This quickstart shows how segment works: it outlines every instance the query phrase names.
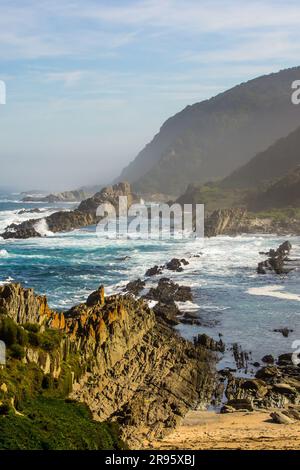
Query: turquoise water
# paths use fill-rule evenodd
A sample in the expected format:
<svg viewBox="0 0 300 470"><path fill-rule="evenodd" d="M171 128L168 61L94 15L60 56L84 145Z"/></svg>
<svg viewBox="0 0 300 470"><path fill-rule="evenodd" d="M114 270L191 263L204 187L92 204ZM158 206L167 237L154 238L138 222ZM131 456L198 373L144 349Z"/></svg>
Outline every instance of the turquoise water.
<svg viewBox="0 0 300 470"><path fill-rule="evenodd" d="M59 309L66 309L86 298L89 293L103 283L107 293L120 292L128 281L143 276L146 270L155 264L162 264L173 257L185 257L190 263L182 273L164 273L180 284L191 285L194 295L194 302L180 305L182 311L195 311L206 322L216 322L215 327L179 325L178 330L186 337L191 338L198 333L204 332L216 338L221 333L226 344L237 342L247 351L252 351L253 361L260 360L264 354L290 352L293 340L300 339L300 303L299 270L294 271L285 277L269 275L260 277L256 273L257 262L264 258L258 253L279 245L285 238L273 236L257 236L219 237L205 240L204 246L202 240L172 241L113 240L96 237L94 228L64 234L52 235L38 239L20 240L0 240L0 282L18 282L48 296L50 306ZM31 218L32 214L17 214L19 210L38 206L46 216L55 205L33 205L5 199L0 202L0 231L10 223ZM300 237L289 237L294 247L291 257L300 257ZM273 328L288 327L295 331L287 338L273 332ZM226 354L221 366L232 364L231 355ZM147 288L158 279L148 280ZM58 205L68 210L72 205ZM41 217L40 213L33 217Z"/></svg>

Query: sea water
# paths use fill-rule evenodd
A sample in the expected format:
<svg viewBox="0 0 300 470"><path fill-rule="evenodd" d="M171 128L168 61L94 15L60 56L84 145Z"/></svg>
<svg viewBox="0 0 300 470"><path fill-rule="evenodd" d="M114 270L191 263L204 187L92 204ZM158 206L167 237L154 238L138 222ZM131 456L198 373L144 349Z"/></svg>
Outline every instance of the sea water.
<svg viewBox="0 0 300 470"><path fill-rule="evenodd" d="M190 262L181 273L166 271L162 274L181 284L191 286L194 297L193 302L180 303L180 310L193 312L201 318L202 326L180 325L175 328L185 337L191 339L199 333L205 333L216 339L221 335L228 348L234 343L238 343L245 351L252 352L252 362L259 361L266 354L279 354L293 351L292 342L300 338L300 302L299 269L295 270L286 276L258 275L256 269L258 262L267 257L258 253L275 248L287 238L293 245L291 258L300 258L300 237L281 237L270 235L244 235L233 237L222 236L203 240L112 240L97 237L94 227L63 234L51 234L43 221L38 227L44 237L24 240L0 240L0 283L19 282L25 287L32 287L38 293L47 295L51 307L60 310L65 310L82 301L102 283L107 294L122 292L126 283L137 278L143 278L147 269L156 264L164 264L173 257L185 258ZM45 217L57 209L70 210L75 204L22 203L18 197L6 195L0 202L0 234L9 223L19 223L27 219ZM220 367L232 366L232 356L228 351L220 363ZM284 327L294 330L287 338L272 330ZM23 209L28 210L38 207L42 213L18 213ZM160 277L156 276L147 280L147 288L155 284Z"/></svg>

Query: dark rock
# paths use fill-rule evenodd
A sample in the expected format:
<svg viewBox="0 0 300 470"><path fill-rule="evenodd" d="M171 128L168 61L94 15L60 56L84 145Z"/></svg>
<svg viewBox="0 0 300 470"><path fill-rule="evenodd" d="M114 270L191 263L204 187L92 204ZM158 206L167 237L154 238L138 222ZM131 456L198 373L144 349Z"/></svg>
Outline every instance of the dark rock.
<svg viewBox="0 0 300 470"><path fill-rule="evenodd" d="M246 352L242 350L241 346L236 343L235 342L232 346L232 350L235 362L238 369L246 369L248 368L248 364L250 357L250 353Z"/></svg>
<svg viewBox="0 0 300 470"><path fill-rule="evenodd" d="M142 279L138 279L128 283L123 290L124 292L128 292L136 296L138 296L140 292L144 289L145 285L145 281L140 280Z"/></svg>
<svg viewBox="0 0 300 470"><path fill-rule="evenodd" d="M225 345L222 340L216 341L207 335L205 334L199 334L198 336L194 338L194 344L196 345L200 345L209 350L219 352L225 352Z"/></svg>
<svg viewBox="0 0 300 470"><path fill-rule="evenodd" d="M260 369L256 372L255 377L259 379L267 379L277 377L281 376L280 371L276 366L267 366Z"/></svg>
<svg viewBox="0 0 300 470"><path fill-rule="evenodd" d="M157 265L156 265L153 267L148 269L145 274L148 278L149 277L161 274L162 272L162 267L161 267Z"/></svg>
<svg viewBox="0 0 300 470"><path fill-rule="evenodd" d="M292 364L292 353L287 353L279 355L277 362L278 365L287 365Z"/></svg>
<svg viewBox="0 0 300 470"><path fill-rule="evenodd" d="M136 200L136 196L132 193L129 183L122 182L112 186L108 186L93 196L81 202L78 208L72 211L62 211L56 212L44 218L49 230L54 233L62 232L66 232L96 224L103 218L97 215L97 208L104 203L109 203L118 211L120 196L126 196L129 206ZM18 239L34 237L39 237L41 236L36 229L36 225L41 219L32 219L19 224L13 224L6 228L4 233L0 235L5 239L14 238Z"/></svg>
<svg viewBox="0 0 300 470"><path fill-rule="evenodd" d="M166 264L166 269L178 272L182 272L183 270L183 269L181 265L181 261L179 259L175 258L174 257L171 261Z"/></svg>
<svg viewBox="0 0 300 470"><path fill-rule="evenodd" d="M275 329L272 331L277 332L278 332L282 334L284 337L288 337L290 332L291 333L294 331L291 329L285 328L281 328L279 329Z"/></svg>
<svg viewBox="0 0 300 470"><path fill-rule="evenodd" d="M262 362L269 364L274 364L275 360L273 356L271 355L266 355L262 358Z"/></svg>
<svg viewBox="0 0 300 470"><path fill-rule="evenodd" d="M257 274L266 274L269 272L273 272L277 274L287 274L292 269L288 269L284 266L287 260L287 256L292 248L292 246L288 240L279 246L277 250L271 249L268 253L269 258L265 261L258 263Z"/></svg>
<svg viewBox="0 0 300 470"><path fill-rule="evenodd" d="M191 301L193 297L192 296L191 288L188 286L181 286L175 283L167 278L161 278L158 283L157 287L150 289L148 293L143 297L149 300L153 300L161 302L167 304L174 301L180 301L184 302L187 301Z"/></svg>
<svg viewBox="0 0 300 470"><path fill-rule="evenodd" d="M162 319L162 320L169 325L174 326L180 323L177 317L181 314L180 310L178 308L175 303L176 302L172 302L167 304L160 303L156 304L153 310L157 318Z"/></svg>
<svg viewBox="0 0 300 470"><path fill-rule="evenodd" d="M103 305L104 303L104 287L101 285L98 289L98 290L90 294L86 301L86 305L89 307L91 307L100 304L98 305Z"/></svg>

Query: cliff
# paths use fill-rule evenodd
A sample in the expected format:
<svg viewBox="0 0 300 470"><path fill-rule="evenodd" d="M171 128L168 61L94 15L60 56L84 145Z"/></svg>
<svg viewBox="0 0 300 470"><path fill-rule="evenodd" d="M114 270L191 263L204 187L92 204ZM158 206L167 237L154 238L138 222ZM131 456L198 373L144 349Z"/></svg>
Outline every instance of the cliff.
<svg viewBox="0 0 300 470"><path fill-rule="evenodd" d="M123 437L131 447L141 447L144 439L162 436L174 427L186 412L200 403L210 402L214 384L214 355L202 346L193 345L177 336L165 325L159 322L152 311L143 300L136 300L130 295L105 297L103 287L91 294L85 303L76 306L67 312L57 313L49 308L45 297L35 296L32 290L23 289L20 285L13 284L0 288L0 324L10 319L24 334L16 334L16 338L23 336L19 354L29 371L34 364L51 385L53 394L63 389L70 398L88 405L95 420L102 422L116 422L120 427ZM22 412L21 392L27 372L20 376L17 388L8 371L15 369L14 346L9 345L7 367L0 372L0 384L5 383L6 391L4 395L18 403ZM38 389L30 393L44 396L42 391ZM38 332L34 333L32 325L38 325Z"/></svg>

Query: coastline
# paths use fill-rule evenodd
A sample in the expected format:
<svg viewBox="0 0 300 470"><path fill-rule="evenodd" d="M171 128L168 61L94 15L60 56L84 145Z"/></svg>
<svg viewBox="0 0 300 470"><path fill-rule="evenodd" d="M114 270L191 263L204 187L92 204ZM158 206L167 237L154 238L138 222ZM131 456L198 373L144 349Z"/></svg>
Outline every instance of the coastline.
<svg viewBox="0 0 300 470"><path fill-rule="evenodd" d="M299 450L300 446L300 421L296 421L292 424L288 425L282 425L271 422L270 415L270 411L261 410L247 413L243 412L237 412L229 414L218 414L213 411L190 411L175 430L163 439L145 443L146 448L157 450L259 450Z"/></svg>

